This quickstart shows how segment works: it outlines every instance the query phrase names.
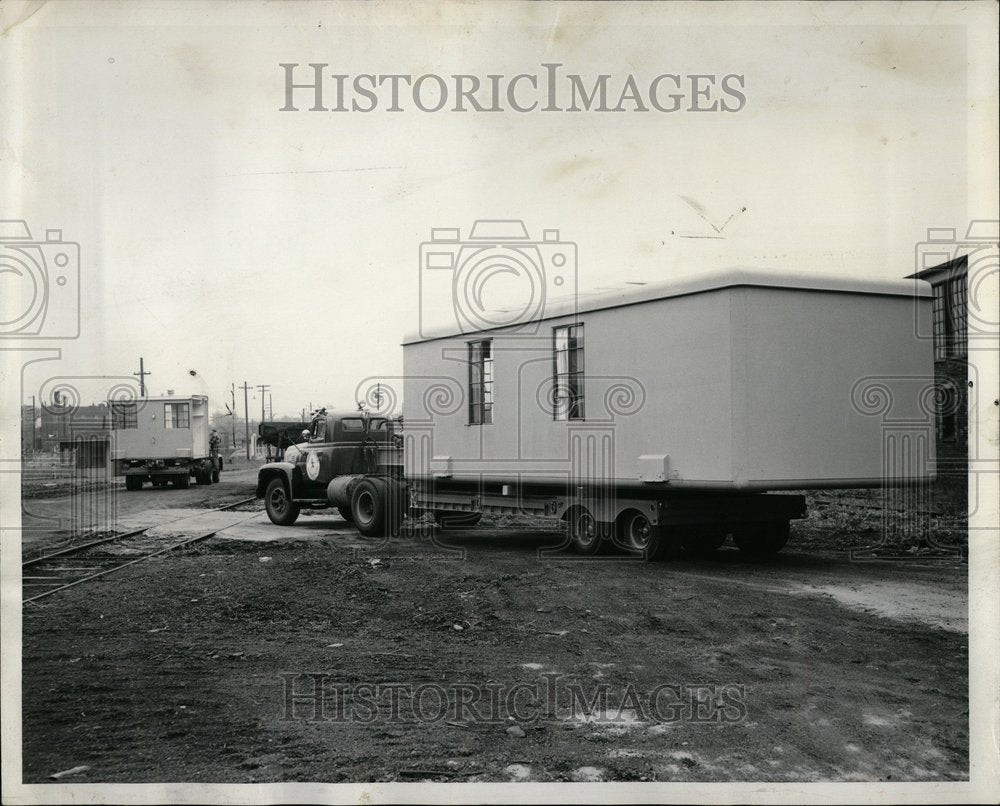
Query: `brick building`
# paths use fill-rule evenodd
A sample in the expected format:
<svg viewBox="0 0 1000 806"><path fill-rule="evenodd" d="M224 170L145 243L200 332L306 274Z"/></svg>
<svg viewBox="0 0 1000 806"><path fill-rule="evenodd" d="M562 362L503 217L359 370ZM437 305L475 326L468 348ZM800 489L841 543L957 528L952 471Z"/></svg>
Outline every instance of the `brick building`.
<svg viewBox="0 0 1000 806"><path fill-rule="evenodd" d="M921 270L909 277L929 282L933 290L933 332L935 367L935 381L938 387L938 407L936 429L937 452L940 460L950 461L967 456L968 429L967 408L968 386L968 347L967 328L968 284L968 255L963 255L942 264Z"/></svg>
<svg viewBox="0 0 1000 806"><path fill-rule="evenodd" d="M58 401L36 406L22 406L22 453L26 455L41 453L57 457L60 463L73 465L79 468L99 468L107 466L111 436L110 416L107 404L103 403L84 406L74 406Z"/></svg>

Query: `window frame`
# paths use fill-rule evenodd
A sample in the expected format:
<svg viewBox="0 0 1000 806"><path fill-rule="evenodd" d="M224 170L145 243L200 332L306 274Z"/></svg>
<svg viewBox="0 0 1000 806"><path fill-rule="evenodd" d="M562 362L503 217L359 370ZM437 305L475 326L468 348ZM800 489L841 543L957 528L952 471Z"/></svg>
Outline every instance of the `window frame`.
<svg viewBox="0 0 1000 806"><path fill-rule="evenodd" d="M577 422L586 421L586 383L584 322L576 322L552 327L552 367L552 417L555 422ZM559 348L559 338L561 330L566 332L566 348ZM560 355L566 355L566 369L560 372L559 361ZM561 388L568 390L576 389L576 394L559 395ZM576 364L572 363L569 356L576 353ZM567 402L561 404L562 399Z"/></svg>
<svg viewBox="0 0 1000 806"><path fill-rule="evenodd" d="M468 399L467 410L467 424L472 426L494 425L493 409L495 404L494 391L494 363L493 338L474 340L467 342L468 375L467 386Z"/></svg>
<svg viewBox="0 0 1000 806"><path fill-rule="evenodd" d="M138 403L131 401L111 401L111 418L113 430L132 430L138 428Z"/></svg>
<svg viewBox="0 0 1000 806"><path fill-rule="evenodd" d="M190 430L191 426L191 420L190 403L181 401L164 401L164 428L167 430ZM183 418L178 416L183 413Z"/></svg>

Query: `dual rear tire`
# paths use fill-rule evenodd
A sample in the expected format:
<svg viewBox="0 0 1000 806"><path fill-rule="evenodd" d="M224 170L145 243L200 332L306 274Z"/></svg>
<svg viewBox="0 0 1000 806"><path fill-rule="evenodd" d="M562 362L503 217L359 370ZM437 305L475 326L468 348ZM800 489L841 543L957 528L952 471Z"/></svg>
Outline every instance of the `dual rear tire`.
<svg viewBox="0 0 1000 806"><path fill-rule="evenodd" d="M609 525L597 521L585 506L572 507L566 516L569 547L582 556L593 556L605 549L610 542L627 551L640 554L647 561L673 560L685 555L690 557L703 558L711 555L725 543L729 530L723 526L681 526L669 524L653 524L641 510L633 509L622 513L613 525L613 540L609 539ZM734 542L743 554L752 559L764 559L780 551L789 540L789 523L784 521L745 524L734 530Z"/></svg>
<svg viewBox="0 0 1000 806"><path fill-rule="evenodd" d="M405 498L401 485L395 479L379 477L367 477L362 479L355 485L351 496L350 519L361 534L370 537L384 537L398 533L404 512Z"/></svg>
<svg viewBox="0 0 1000 806"><path fill-rule="evenodd" d="M788 541L790 533L789 522L769 522L748 524L738 528L734 532L734 542L741 552L753 559L761 559L774 555L784 547Z"/></svg>

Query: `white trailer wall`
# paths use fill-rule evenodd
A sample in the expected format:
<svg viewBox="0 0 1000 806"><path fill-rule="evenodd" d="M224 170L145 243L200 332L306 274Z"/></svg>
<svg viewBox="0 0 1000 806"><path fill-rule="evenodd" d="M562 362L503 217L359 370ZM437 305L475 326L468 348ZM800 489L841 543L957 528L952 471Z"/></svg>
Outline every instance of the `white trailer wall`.
<svg viewBox="0 0 1000 806"><path fill-rule="evenodd" d="M801 289L748 284L743 282L540 321L534 336L500 330L409 342L404 346L407 473L410 478L609 481L651 489L676 487L777 489L814 486L877 485L884 479L886 443L885 417L858 405L856 385L878 377L891 389L897 414L907 413L912 430L929 438L922 449L930 460L905 472L925 479L933 470L933 412L920 409L915 401L933 382L932 344L915 336L915 317L929 317L929 300L914 298L912 284L891 284L895 293L846 292L839 287ZM578 321L583 324L586 420L557 422L552 415L553 327ZM492 338L494 418L490 425L468 425L468 342ZM667 481L660 485L640 482L639 456L666 456ZM448 389L446 405L433 392Z"/></svg>
<svg viewBox="0 0 1000 806"><path fill-rule="evenodd" d="M113 454L115 459L150 459L203 458L208 456L208 440L210 429L208 419L208 399L202 396L187 397L165 396L138 401L136 416L137 428L119 428L114 433L114 449ZM167 403L187 403L190 407L190 428L165 428L165 407Z"/></svg>

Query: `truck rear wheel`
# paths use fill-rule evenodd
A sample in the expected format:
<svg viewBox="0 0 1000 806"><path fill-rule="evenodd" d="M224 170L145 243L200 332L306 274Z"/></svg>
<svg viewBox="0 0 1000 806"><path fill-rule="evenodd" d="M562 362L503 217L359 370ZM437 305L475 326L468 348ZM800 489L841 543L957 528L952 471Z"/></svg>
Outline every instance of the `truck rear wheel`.
<svg viewBox="0 0 1000 806"><path fill-rule="evenodd" d="M362 535L375 537L390 536L398 531L403 515L403 499L398 483L390 479L366 477L360 480L353 489L351 503L351 513L355 526Z"/></svg>
<svg viewBox="0 0 1000 806"><path fill-rule="evenodd" d="M367 536L384 536L386 527L386 498L384 488L373 479L365 478L356 484L352 494L351 503L351 514L354 523L361 534Z"/></svg>
<svg viewBox="0 0 1000 806"><path fill-rule="evenodd" d="M266 489L264 497L266 511L270 520L276 525L289 526L295 522L300 512L300 506L291 500L285 488L284 482L280 477L271 480Z"/></svg>
<svg viewBox="0 0 1000 806"><path fill-rule="evenodd" d="M683 538L683 544L685 553L691 556L700 558L709 557L725 543L728 533L724 527L691 527L686 529Z"/></svg>
<svg viewBox="0 0 1000 806"><path fill-rule="evenodd" d="M588 509L580 505L570 510L567 519L568 536L571 546L576 553L586 556L596 555L601 550L603 541L603 531Z"/></svg>
<svg viewBox="0 0 1000 806"><path fill-rule="evenodd" d="M186 474L175 477L174 482L175 486L180 489L187 489L190 485L190 476Z"/></svg>
<svg viewBox="0 0 1000 806"><path fill-rule="evenodd" d="M681 549L681 542L678 535L674 529L663 525L654 525L644 513L634 509L622 514L616 523L617 539L626 549L641 553L646 561L656 561L677 558Z"/></svg>
<svg viewBox="0 0 1000 806"><path fill-rule="evenodd" d="M125 476L125 486L127 491L137 491L141 489L143 485L143 479L139 476Z"/></svg>
<svg viewBox="0 0 1000 806"><path fill-rule="evenodd" d="M350 507L337 507L337 511L346 522L353 524L354 522L353 516Z"/></svg>
<svg viewBox="0 0 1000 806"><path fill-rule="evenodd" d="M734 542L741 551L749 557L758 559L772 556L783 548L789 539L790 530L788 521L781 522L753 523L737 528L734 532Z"/></svg>

